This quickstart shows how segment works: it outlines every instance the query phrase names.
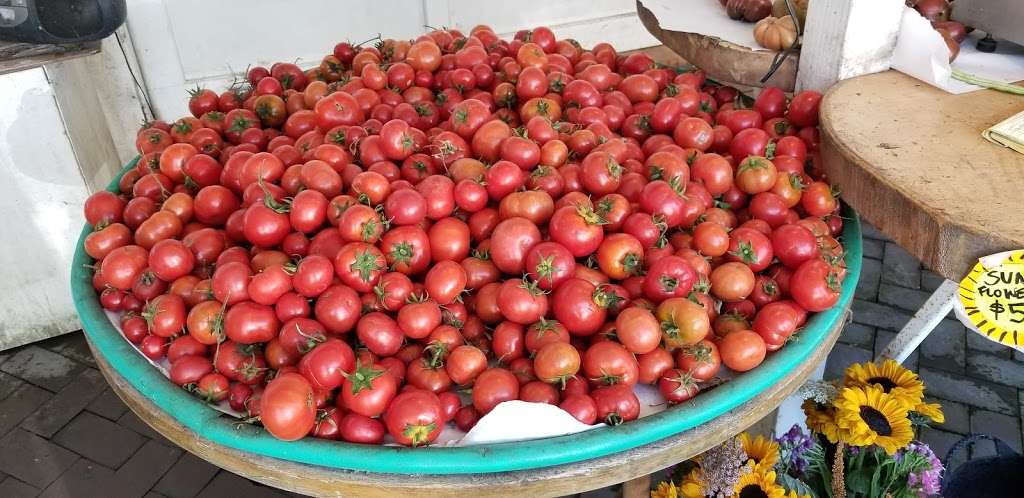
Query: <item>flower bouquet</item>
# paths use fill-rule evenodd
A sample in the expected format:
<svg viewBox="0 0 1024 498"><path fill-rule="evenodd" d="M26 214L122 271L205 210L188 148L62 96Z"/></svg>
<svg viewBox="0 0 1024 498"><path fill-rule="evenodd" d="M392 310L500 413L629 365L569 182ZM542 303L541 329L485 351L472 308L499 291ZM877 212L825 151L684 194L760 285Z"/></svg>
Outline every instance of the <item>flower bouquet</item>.
<svg viewBox="0 0 1024 498"><path fill-rule="evenodd" d="M915 430L932 422L942 423L944 418L939 404L924 403L924 386L917 375L890 359L879 363L854 364L847 369L841 382L811 382L802 389L805 400L803 408L809 433L797 426L773 440L743 433L704 453L675 467L669 480L661 483L651 494L651 498L922 498L938 495L943 465L927 445L915 440Z"/></svg>

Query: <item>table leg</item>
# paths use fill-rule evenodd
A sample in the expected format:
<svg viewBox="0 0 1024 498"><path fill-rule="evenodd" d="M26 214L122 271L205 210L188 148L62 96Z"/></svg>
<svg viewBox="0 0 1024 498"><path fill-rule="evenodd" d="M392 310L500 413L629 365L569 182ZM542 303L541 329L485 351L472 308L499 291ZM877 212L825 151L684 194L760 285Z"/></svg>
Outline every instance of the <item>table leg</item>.
<svg viewBox="0 0 1024 498"><path fill-rule="evenodd" d="M890 343L883 350L879 356L883 358L891 358L901 363L907 359L920 344L952 309L956 298L959 284L950 280L945 280Z"/></svg>
<svg viewBox="0 0 1024 498"><path fill-rule="evenodd" d="M649 498L652 478L651 475L644 475L625 482L622 484L622 498Z"/></svg>

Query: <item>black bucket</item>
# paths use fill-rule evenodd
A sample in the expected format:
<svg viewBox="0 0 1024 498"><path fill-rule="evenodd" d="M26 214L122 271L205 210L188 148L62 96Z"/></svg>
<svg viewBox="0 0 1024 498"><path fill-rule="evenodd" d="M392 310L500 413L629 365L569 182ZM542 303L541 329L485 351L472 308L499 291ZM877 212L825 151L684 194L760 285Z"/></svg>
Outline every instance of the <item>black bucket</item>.
<svg viewBox="0 0 1024 498"><path fill-rule="evenodd" d="M995 445L997 455L973 459L966 462L954 469L947 469L942 481L942 498L1008 498L1024 496L1024 458L1000 439L986 435L978 434L966 436L954 445L948 452L944 461L947 465L958 452L971 446L980 440L991 440Z"/></svg>

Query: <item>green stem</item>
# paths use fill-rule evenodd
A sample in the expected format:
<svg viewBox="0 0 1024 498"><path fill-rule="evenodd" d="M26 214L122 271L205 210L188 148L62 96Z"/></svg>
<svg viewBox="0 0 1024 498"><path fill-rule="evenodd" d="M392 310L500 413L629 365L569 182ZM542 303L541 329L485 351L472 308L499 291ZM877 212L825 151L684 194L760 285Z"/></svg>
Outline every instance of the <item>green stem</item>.
<svg viewBox="0 0 1024 498"><path fill-rule="evenodd" d="M1020 95L1024 95L1024 86L1010 84L976 76L962 71L958 69L953 68L951 74L953 78L967 83L1009 93Z"/></svg>

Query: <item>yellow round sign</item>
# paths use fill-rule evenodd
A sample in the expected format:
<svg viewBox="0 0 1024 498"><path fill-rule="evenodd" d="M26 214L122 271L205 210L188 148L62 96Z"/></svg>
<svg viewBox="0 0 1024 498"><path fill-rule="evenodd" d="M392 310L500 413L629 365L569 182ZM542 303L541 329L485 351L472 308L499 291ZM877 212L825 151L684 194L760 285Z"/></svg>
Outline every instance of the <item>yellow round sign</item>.
<svg viewBox="0 0 1024 498"><path fill-rule="evenodd" d="M959 294L962 311L978 331L990 339L1012 347L1024 347L1024 249L982 258L960 283Z"/></svg>

